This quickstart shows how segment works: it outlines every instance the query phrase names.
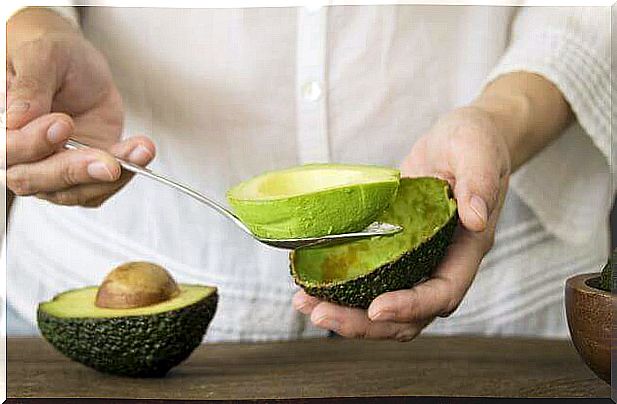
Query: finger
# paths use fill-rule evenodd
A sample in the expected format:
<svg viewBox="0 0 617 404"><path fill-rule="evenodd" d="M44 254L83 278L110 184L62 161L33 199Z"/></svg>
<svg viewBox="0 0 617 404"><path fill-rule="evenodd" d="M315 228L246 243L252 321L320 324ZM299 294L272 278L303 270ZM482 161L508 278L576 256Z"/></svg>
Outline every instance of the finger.
<svg viewBox="0 0 617 404"><path fill-rule="evenodd" d="M68 189L54 192L41 192L36 194L36 197L60 205L90 207L92 208L101 206L104 202L128 183L130 176L128 172L123 172L121 176L117 181L110 183L105 183L87 184L75 186Z"/></svg>
<svg viewBox="0 0 617 404"><path fill-rule="evenodd" d="M455 236L455 242L449 249L447 255L432 275L430 279L409 289L384 293L376 298L368 308L368 317L374 321L417 322L431 321L435 316L447 316L456 310L472 282L485 250L484 234L474 233L459 227Z"/></svg>
<svg viewBox="0 0 617 404"><path fill-rule="evenodd" d="M107 150L111 147L121 142L121 130L123 123L122 99L116 89L112 85L108 95L97 103L95 108L90 109L82 113L74 118L76 129L76 138L88 145L92 147Z"/></svg>
<svg viewBox="0 0 617 404"><path fill-rule="evenodd" d="M430 153L427 143L427 137L422 137L414 146L411 153L404 160L401 165L402 173L406 176L414 177L419 176L436 176L449 182L453 189L458 205L459 214L462 224L470 231L483 231L486 227L489 217L496 208L498 196L500 178L506 174L507 170L503 170L493 162L495 153L488 153L478 145L477 150L470 150L470 142L457 138L453 141L461 144L455 144L450 148L456 151L456 155L444 161L452 161L454 165L440 163L438 157L426 155ZM476 143L481 145L482 139L478 139Z"/></svg>
<svg viewBox="0 0 617 404"><path fill-rule="evenodd" d="M44 41L33 41L25 44L19 48L11 58L10 63L11 72L7 98L7 129L18 129L31 120L50 112L53 96L57 87L57 65L52 57L52 48L50 44Z"/></svg>
<svg viewBox="0 0 617 404"><path fill-rule="evenodd" d="M7 182L10 189L18 195L31 195L41 192L53 192L81 184L100 182L112 182L119 179L121 172L120 166L110 154L99 150L89 149L87 150L73 150L63 151L38 162L30 164L20 164L10 167L7 171Z"/></svg>
<svg viewBox="0 0 617 404"><path fill-rule="evenodd" d="M402 341L408 341L417 335L423 327L423 325L409 323L403 324L392 322L373 322L367 316L365 310L340 306L332 303L322 302L315 307L311 314L311 320L314 325L321 328L331 330L342 336L352 338L389 339L396 339Z"/></svg>
<svg viewBox="0 0 617 404"><path fill-rule="evenodd" d="M478 232L483 231L486 227L490 216L498 205L498 200L500 180L500 173L494 163L481 156L473 154L474 161L470 158L460 157L456 167L454 175L456 179L454 190L454 194L458 203L459 215L464 226L469 230Z"/></svg>
<svg viewBox="0 0 617 404"><path fill-rule="evenodd" d="M74 127L72 119L68 115L57 113L42 116L30 122L20 129L11 130L7 130L6 147L7 166L11 166L15 164L38 161L54 153L68 138L72 134Z"/></svg>
<svg viewBox="0 0 617 404"><path fill-rule="evenodd" d="M292 304L295 309L302 313L306 315L310 314L315 307L322 301L315 297L306 294L303 290L299 290L294 296L292 300Z"/></svg>
<svg viewBox="0 0 617 404"><path fill-rule="evenodd" d="M438 316L446 316L455 310L463 295L451 283L443 279L433 278L410 289L391 292L380 295L372 302L368 312L369 318L374 321L391 321L405 323L427 321Z"/></svg>
<svg viewBox="0 0 617 404"><path fill-rule="evenodd" d="M454 193L459 206L459 215L464 226L470 231L482 231L486 228L489 218L498 206L500 189L499 185L502 178L508 176L510 169L507 147L501 138L497 135L490 135L496 131L492 122L488 123L481 119L479 123L465 123L457 127L451 135L448 141L448 154L447 159L455 179ZM462 118L464 123L466 118Z"/></svg>
<svg viewBox="0 0 617 404"><path fill-rule="evenodd" d="M92 207L98 207L127 184L133 175L127 171L123 171L120 177L117 181L110 183L88 184L75 186L65 190L47 193L37 193L37 197L60 205ZM155 151L153 143L146 137L139 136L128 139L112 147L110 151L118 157L142 166L147 165L153 158Z"/></svg>
<svg viewBox="0 0 617 404"><path fill-rule="evenodd" d="M108 151L115 156L126 160L141 166L145 166L153 160L156 154L156 148L152 140L145 136L135 136L113 145Z"/></svg>
<svg viewBox="0 0 617 404"><path fill-rule="evenodd" d="M403 160L400 165L401 175L405 177L412 177L427 176L433 173L432 167L428 167L425 160L427 145L426 146L427 140L426 136L423 136L414 144L411 151Z"/></svg>

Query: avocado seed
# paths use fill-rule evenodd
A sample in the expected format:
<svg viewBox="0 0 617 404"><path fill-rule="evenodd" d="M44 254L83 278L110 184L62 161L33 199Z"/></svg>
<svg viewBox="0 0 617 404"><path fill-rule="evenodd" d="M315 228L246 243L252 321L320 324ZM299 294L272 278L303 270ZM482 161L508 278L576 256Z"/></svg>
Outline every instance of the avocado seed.
<svg viewBox="0 0 617 404"><path fill-rule="evenodd" d="M168 300L176 296L179 292L178 286L169 273L163 267L147 262L129 262L115 268L107 275L99 288L96 296L95 305L102 308L124 309L148 306Z"/></svg>

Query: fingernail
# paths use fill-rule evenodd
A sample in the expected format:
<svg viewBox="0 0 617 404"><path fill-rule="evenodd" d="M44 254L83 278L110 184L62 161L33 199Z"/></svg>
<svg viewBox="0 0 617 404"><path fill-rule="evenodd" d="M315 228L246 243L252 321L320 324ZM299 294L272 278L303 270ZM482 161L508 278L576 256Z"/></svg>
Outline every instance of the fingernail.
<svg viewBox="0 0 617 404"><path fill-rule="evenodd" d="M326 328L330 330L338 330L340 327L340 323L334 319L330 319L326 317L320 317L315 323L321 327Z"/></svg>
<svg viewBox="0 0 617 404"><path fill-rule="evenodd" d="M383 311L378 311L375 315L371 315L369 314L370 319L373 321L392 321L396 318L393 312L386 310L381 310Z"/></svg>
<svg viewBox="0 0 617 404"><path fill-rule="evenodd" d="M47 132L47 138L50 143L55 144L59 143L66 140L68 136L71 129L70 125L65 122L61 120L52 124L49 128Z"/></svg>
<svg viewBox="0 0 617 404"><path fill-rule="evenodd" d="M145 163L151 160L153 157L152 153L145 147L141 145L138 145L129 155L129 160L135 163Z"/></svg>
<svg viewBox="0 0 617 404"><path fill-rule="evenodd" d="M30 103L25 101L20 100L16 100L9 105L9 110L8 108L7 114L13 114L26 112L29 108L30 107Z"/></svg>
<svg viewBox="0 0 617 404"><path fill-rule="evenodd" d="M111 171L106 164L100 161L96 161L89 164L87 168L87 172L92 178L103 181L112 181L114 178Z"/></svg>
<svg viewBox="0 0 617 404"><path fill-rule="evenodd" d="M473 194L470 200L470 207L482 222L485 223L487 222L487 208L486 204L483 199Z"/></svg>

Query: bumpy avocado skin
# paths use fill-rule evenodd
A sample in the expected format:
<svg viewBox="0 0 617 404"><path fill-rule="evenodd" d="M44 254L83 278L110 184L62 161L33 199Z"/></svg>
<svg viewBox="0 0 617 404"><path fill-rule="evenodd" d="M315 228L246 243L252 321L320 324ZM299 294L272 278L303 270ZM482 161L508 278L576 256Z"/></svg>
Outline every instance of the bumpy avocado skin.
<svg viewBox="0 0 617 404"><path fill-rule="evenodd" d="M215 313L218 300L218 293L214 292L199 301L179 309L150 315L109 318L61 318L50 315L39 308L37 315L39 328L44 338L60 352L72 359L102 372L123 376L138 377L162 377L172 368L187 358L201 342L209 324Z"/></svg>
<svg viewBox="0 0 617 404"><path fill-rule="evenodd" d="M617 249L615 249L612 254L612 257L609 257L608 261L601 273L600 282L600 289L610 292L615 290L615 280L613 277L612 265L616 262Z"/></svg>
<svg viewBox="0 0 617 404"><path fill-rule="evenodd" d="M293 264L293 255L290 260L292 276L296 284L304 289L307 294L328 301L346 306L366 309L376 297L389 291L405 289L409 288L428 275L437 266L444 256L448 246L451 241L458 222L457 210L447 223L432 237L412 250L406 253L397 260L382 266L365 275L342 283L322 284L313 284L302 280L295 271Z"/></svg>

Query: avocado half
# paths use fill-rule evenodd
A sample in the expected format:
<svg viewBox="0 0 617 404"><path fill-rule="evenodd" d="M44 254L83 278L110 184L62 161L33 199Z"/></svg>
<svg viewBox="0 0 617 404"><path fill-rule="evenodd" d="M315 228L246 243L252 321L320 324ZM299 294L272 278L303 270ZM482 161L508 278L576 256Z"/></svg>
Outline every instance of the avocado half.
<svg viewBox="0 0 617 404"><path fill-rule="evenodd" d="M373 222L392 202L396 194L400 178L400 172L395 169L373 166L334 164L310 164L266 173L241 183L228 191L227 198L234 212L249 228L254 234L262 238L279 239L312 237L358 231L363 229Z"/></svg>
<svg viewBox="0 0 617 404"><path fill-rule="evenodd" d="M177 285L164 269L153 264L140 262L132 262L119 267L110 273L100 287L95 286L72 290L59 294L49 301L39 304L37 316L38 326L44 338L60 352L71 359L105 373L135 377L160 377L165 375L170 369L186 359L201 342L209 324L215 313L218 299L217 289L209 286L183 284Z"/></svg>
<svg viewBox="0 0 617 404"><path fill-rule="evenodd" d="M367 308L373 299L385 292L409 288L430 274L442 259L451 241L458 221L457 206L447 182L436 178L402 178L396 199L388 209L379 216L377 220L402 226L404 230L396 235L375 237L338 245L305 247L290 253L291 273L296 284L303 288L307 294L335 303L353 307Z"/></svg>

